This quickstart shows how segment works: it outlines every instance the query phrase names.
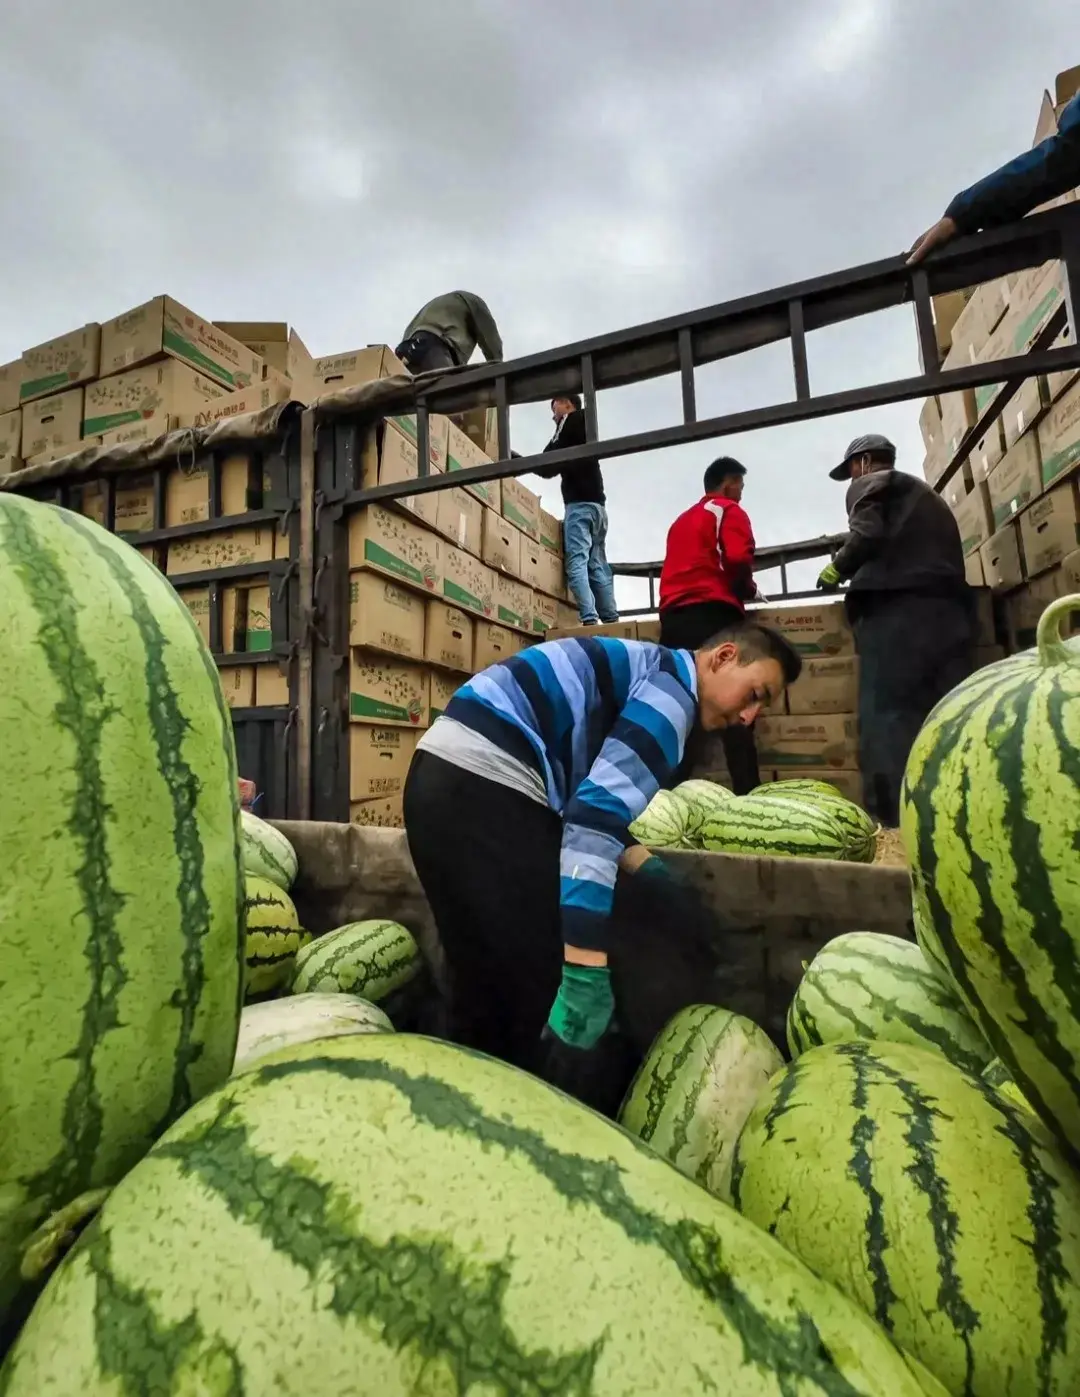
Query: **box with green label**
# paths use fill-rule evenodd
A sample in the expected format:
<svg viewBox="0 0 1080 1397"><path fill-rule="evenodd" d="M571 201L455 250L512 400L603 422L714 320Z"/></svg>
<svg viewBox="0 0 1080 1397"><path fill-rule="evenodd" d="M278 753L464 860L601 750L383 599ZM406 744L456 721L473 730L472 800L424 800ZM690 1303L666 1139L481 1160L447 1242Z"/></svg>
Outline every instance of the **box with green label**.
<svg viewBox="0 0 1080 1397"><path fill-rule="evenodd" d="M260 381L264 375L262 361L258 355L210 322L205 321L169 297L159 296L101 326L100 373L105 377L166 356L183 362L198 373L216 381L230 391L238 391Z"/></svg>
<svg viewBox="0 0 1080 1397"><path fill-rule="evenodd" d="M363 569L378 572L420 592L430 595L442 595L442 568L439 542L436 536L400 513L379 505L369 505L348 517L349 565L351 570Z"/></svg>
<svg viewBox="0 0 1080 1397"><path fill-rule="evenodd" d="M430 687L428 670L424 666L401 661L368 651L353 648L350 653L349 716L352 722L426 729L430 720Z"/></svg>
<svg viewBox="0 0 1080 1397"><path fill-rule="evenodd" d="M438 547L439 566L441 575L441 596L450 604L477 615L490 618L495 614L494 590L498 575L477 558L444 541L440 541Z"/></svg>
<svg viewBox="0 0 1080 1397"><path fill-rule="evenodd" d="M92 380L99 375L101 328L96 322L91 324L25 351L22 356L19 395L22 403L61 392Z"/></svg>

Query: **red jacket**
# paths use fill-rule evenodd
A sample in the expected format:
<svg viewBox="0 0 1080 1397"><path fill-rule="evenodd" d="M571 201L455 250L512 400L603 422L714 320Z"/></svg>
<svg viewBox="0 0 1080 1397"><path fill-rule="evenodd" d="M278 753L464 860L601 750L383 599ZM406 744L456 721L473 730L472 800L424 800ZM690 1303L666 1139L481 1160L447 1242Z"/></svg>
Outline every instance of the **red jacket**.
<svg viewBox="0 0 1080 1397"><path fill-rule="evenodd" d="M665 558L661 575L659 607L661 611L706 602L721 602L742 607L754 594L752 571L755 543L748 515L738 503L725 497L708 495L677 518L668 532Z"/></svg>

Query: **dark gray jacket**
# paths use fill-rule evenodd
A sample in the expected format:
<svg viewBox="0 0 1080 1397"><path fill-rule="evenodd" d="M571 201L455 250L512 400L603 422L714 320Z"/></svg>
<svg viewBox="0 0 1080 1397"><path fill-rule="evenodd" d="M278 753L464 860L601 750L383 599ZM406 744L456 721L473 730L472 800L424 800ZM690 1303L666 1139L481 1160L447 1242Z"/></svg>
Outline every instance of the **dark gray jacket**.
<svg viewBox="0 0 1080 1397"><path fill-rule="evenodd" d="M967 593L963 553L958 526L946 502L931 487L916 477L894 470L880 470L852 481L847 492L849 534L833 562L852 592L909 590L945 594Z"/></svg>
<svg viewBox="0 0 1080 1397"><path fill-rule="evenodd" d="M439 336L450 344L462 366L470 361L477 344L488 362L503 359L503 344L491 311L481 297L467 291L456 291L434 298L420 310L406 329L402 337L404 342L419 331L426 331Z"/></svg>

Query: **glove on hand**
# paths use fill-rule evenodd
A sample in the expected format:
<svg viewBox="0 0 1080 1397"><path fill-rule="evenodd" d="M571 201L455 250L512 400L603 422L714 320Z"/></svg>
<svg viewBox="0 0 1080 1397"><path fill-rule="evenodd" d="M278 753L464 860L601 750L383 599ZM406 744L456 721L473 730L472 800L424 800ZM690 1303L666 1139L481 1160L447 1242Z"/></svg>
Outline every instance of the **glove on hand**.
<svg viewBox="0 0 1080 1397"><path fill-rule="evenodd" d="M559 990L549 1015L548 1026L562 1043L572 1048L587 1049L593 1048L610 1026L614 1011L614 1000L609 969L605 966L591 966L565 963Z"/></svg>
<svg viewBox="0 0 1080 1397"><path fill-rule="evenodd" d="M819 590L828 591L836 590L841 586L842 578L834 564L830 562L821 571L818 577L816 585Z"/></svg>

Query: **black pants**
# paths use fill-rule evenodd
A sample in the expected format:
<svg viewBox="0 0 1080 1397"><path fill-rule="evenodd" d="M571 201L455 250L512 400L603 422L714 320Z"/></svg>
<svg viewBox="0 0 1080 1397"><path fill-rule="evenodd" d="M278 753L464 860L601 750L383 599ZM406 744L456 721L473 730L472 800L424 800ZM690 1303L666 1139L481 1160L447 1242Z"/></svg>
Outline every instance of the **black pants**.
<svg viewBox="0 0 1080 1397"><path fill-rule="evenodd" d="M907 759L920 728L934 705L972 672L974 631L973 612L965 597L880 592L869 595L851 594L847 603L860 662L859 745L866 809L886 827L898 826L900 789Z"/></svg>
<svg viewBox="0 0 1080 1397"><path fill-rule="evenodd" d="M436 921L450 979L449 1037L530 1071L537 1065L539 1039L560 984L563 960L559 875L562 821L552 810L521 794L453 766L437 756L420 751L411 764L404 794L404 820L411 856ZM632 874L617 879L610 960L618 1021L627 1050L613 1060L612 1070L623 1073L626 1086L638 1060L670 1018L689 1003L722 1002L717 978L721 971L718 948L689 939L681 927L665 925L663 915L636 915Z"/></svg>
<svg viewBox="0 0 1080 1397"><path fill-rule="evenodd" d="M457 367L457 359L448 343L438 335L428 331L419 331L396 347L396 355L414 375L430 371Z"/></svg>
<svg viewBox="0 0 1080 1397"><path fill-rule="evenodd" d="M745 623L745 614L739 607L719 601L693 604L660 612L661 644L669 648L698 649L719 632ZM752 727L735 726L722 731L721 738L734 792L738 795L747 794L761 783ZM696 730L691 735L682 764L677 775L679 780L687 779L694 765L702 735Z"/></svg>

